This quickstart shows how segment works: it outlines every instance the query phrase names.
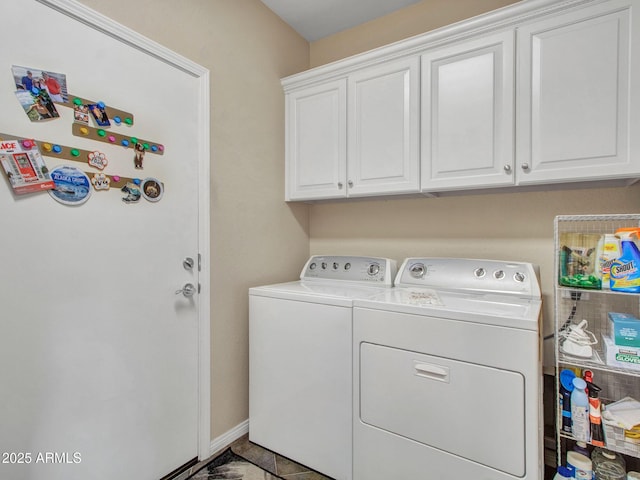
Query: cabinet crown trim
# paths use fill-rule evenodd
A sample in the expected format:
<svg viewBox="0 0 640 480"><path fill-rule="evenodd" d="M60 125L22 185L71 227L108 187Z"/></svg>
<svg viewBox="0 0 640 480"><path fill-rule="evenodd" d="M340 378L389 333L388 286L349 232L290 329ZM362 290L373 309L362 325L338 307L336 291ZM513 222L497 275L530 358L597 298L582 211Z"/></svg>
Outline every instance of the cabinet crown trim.
<svg viewBox="0 0 640 480"><path fill-rule="evenodd" d="M405 56L413 55L427 50L483 33L489 33L496 30L516 26L530 20L583 5L602 3L607 0L523 0L515 4L510 5L449 25L361 53L282 78L281 83L286 92L311 85L320 79L324 81L348 75L352 71Z"/></svg>

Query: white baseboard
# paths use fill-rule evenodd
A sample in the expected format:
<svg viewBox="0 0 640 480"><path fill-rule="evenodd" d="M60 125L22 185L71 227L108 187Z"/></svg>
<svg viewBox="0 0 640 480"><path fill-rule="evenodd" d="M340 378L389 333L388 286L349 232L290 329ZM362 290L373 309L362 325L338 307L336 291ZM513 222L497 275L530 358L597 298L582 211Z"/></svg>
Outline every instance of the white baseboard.
<svg viewBox="0 0 640 480"><path fill-rule="evenodd" d="M215 438L211 441L210 448L210 456L211 456L228 446L236 440L249 432L249 421L248 419L221 435Z"/></svg>

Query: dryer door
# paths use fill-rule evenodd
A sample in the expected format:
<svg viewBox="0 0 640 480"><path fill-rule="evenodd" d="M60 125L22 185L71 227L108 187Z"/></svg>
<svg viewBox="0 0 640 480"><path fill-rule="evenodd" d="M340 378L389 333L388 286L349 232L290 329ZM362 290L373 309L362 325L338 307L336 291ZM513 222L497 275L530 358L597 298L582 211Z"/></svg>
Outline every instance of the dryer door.
<svg viewBox="0 0 640 480"><path fill-rule="evenodd" d="M364 423L497 470L519 477L525 475L525 378L519 373L452 359L367 343L360 343L360 419Z"/></svg>

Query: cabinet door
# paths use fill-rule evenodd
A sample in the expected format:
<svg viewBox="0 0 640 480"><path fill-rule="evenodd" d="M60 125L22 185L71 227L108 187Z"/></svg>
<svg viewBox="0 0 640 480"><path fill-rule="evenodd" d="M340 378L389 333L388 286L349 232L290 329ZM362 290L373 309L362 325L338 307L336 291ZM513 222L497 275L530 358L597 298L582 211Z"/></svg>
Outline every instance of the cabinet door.
<svg viewBox="0 0 640 480"><path fill-rule="evenodd" d="M512 30L433 50L422 55L422 119L421 190L427 192L508 185L513 185L514 127L514 31Z"/></svg>
<svg viewBox="0 0 640 480"><path fill-rule="evenodd" d="M286 200L307 200L345 197L346 155L346 79L342 79L288 93L285 100L286 106Z"/></svg>
<svg viewBox="0 0 640 480"><path fill-rule="evenodd" d="M640 52L629 49L640 44L630 37L630 2L612 1L549 18L518 29L518 47L519 61L517 110L517 184L603 179L630 176L640 172L640 157L632 159L630 155L630 115L636 119L637 113L630 109L630 60Z"/></svg>
<svg viewBox="0 0 640 480"><path fill-rule="evenodd" d="M360 196L419 192L419 57L413 57L391 62L362 70L350 75L348 87L348 196Z"/></svg>

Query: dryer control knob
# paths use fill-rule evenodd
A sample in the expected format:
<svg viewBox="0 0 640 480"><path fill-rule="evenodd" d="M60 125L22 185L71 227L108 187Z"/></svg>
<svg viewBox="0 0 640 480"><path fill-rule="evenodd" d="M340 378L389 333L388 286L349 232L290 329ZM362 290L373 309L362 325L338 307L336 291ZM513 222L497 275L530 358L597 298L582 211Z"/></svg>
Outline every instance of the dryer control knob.
<svg viewBox="0 0 640 480"><path fill-rule="evenodd" d="M380 268L379 264L375 263L371 263L373 264L370 264L367 270L367 271L370 276L374 276L378 274L380 272Z"/></svg>
<svg viewBox="0 0 640 480"><path fill-rule="evenodd" d="M494 278L498 279L499 280L504 278L505 276L505 272L502 270L498 270L494 272Z"/></svg>
<svg viewBox="0 0 640 480"><path fill-rule="evenodd" d="M514 280L521 283L525 281L526 277L524 273L518 272L517 271L514 275Z"/></svg>
<svg viewBox="0 0 640 480"><path fill-rule="evenodd" d="M474 272L474 274L477 278L481 278L485 276L486 272L486 271L484 268L480 267L481 268L477 268Z"/></svg>
<svg viewBox="0 0 640 480"><path fill-rule="evenodd" d="M423 278L426 273L426 267L424 264L420 263L415 263L417 264L412 265L409 270L410 271L410 275L415 278Z"/></svg>

